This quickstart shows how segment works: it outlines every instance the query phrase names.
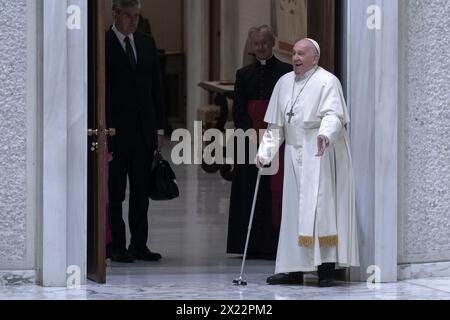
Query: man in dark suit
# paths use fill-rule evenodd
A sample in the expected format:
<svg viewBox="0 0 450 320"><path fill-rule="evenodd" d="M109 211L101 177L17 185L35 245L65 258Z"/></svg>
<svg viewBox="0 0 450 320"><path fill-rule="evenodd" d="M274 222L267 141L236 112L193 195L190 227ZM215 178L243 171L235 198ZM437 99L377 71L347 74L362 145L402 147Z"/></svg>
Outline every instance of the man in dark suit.
<svg viewBox="0 0 450 320"><path fill-rule="evenodd" d="M148 190L149 175L154 152L162 142L163 128L161 101L161 78L156 45L152 38L136 31L139 23L140 0L113 0L113 13L114 25L106 34L106 105L107 127L116 129L116 136L109 138L109 150L112 156L109 167L109 217L112 239L112 261L131 262L135 260L157 261L161 258L161 254L152 252L147 246L148 234L148 220L147 213L149 205ZM128 212L131 241L127 251L125 224L122 217L122 203L125 198L128 177L130 184L129 211Z"/></svg>

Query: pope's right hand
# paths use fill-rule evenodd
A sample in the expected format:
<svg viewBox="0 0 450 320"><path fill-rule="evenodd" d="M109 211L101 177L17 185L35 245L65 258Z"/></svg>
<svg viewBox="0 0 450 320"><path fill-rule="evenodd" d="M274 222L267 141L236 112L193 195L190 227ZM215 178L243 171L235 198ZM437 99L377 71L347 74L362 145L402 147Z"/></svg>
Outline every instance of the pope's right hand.
<svg viewBox="0 0 450 320"><path fill-rule="evenodd" d="M267 164L264 158L263 158L259 156L257 156L255 160L256 165L258 169L260 169L266 166Z"/></svg>

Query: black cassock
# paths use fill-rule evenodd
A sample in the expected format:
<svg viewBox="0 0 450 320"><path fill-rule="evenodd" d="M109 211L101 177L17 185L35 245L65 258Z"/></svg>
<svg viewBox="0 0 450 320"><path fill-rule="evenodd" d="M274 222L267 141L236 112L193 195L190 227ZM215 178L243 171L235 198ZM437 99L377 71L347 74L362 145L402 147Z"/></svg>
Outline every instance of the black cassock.
<svg viewBox="0 0 450 320"><path fill-rule="evenodd" d="M292 65L280 61L273 56L263 64L259 61L241 69L236 73L235 93L233 115L236 129L242 129L246 131L252 128L261 130L266 109L273 90L280 77L293 70ZM249 258L275 259L276 255L281 215L281 190L280 181L275 181L271 176L262 176L261 178L248 252ZM254 154L250 158L247 151L247 164L236 164L234 168L230 203L227 248L227 253L234 254L242 254L244 250L257 176L257 169L254 163ZM239 151L235 147L235 158ZM248 141L245 149L248 150ZM283 161L280 157L280 166Z"/></svg>

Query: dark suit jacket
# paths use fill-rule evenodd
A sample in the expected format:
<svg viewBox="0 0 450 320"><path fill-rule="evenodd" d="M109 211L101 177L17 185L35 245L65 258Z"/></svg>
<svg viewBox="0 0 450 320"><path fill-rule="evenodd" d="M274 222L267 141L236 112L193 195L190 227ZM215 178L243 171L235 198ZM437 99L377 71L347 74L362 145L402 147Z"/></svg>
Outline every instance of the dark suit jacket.
<svg viewBox="0 0 450 320"><path fill-rule="evenodd" d="M125 52L114 32L110 29L106 34L105 48L106 76L106 109L107 127L116 129L116 137L109 139L109 151L113 152L134 138L138 132L142 132L146 146L154 150L157 146L157 130L163 129L163 118L161 101L162 97L161 74L156 46L153 38L138 32L133 35L137 54L137 69L133 71Z"/></svg>

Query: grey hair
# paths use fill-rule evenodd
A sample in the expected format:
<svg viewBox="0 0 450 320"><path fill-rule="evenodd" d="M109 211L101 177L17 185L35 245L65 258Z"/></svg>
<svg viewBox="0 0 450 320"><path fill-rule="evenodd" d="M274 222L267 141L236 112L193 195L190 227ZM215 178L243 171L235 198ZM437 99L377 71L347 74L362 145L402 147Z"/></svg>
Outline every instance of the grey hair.
<svg viewBox="0 0 450 320"><path fill-rule="evenodd" d="M256 33L257 31L258 33L258 28L254 26L253 26L249 29L248 33L248 37L250 37Z"/></svg>
<svg viewBox="0 0 450 320"><path fill-rule="evenodd" d="M116 12L120 12L121 9L125 9L130 8L137 6L138 6L139 10L141 8L141 4L140 0L113 0L112 3L112 10Z"/></svg>
<svg viewBox="0 0 450 320"><path fill-rule="evenodd" d="M262 25L258 27L257 28L257 32L261 33L265 33L268 34L272 41L275 41L275 36L273 31L271 27L267 25Z"/></svg>

